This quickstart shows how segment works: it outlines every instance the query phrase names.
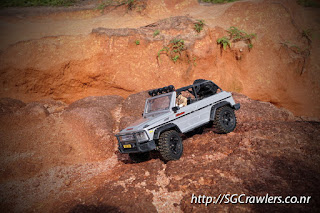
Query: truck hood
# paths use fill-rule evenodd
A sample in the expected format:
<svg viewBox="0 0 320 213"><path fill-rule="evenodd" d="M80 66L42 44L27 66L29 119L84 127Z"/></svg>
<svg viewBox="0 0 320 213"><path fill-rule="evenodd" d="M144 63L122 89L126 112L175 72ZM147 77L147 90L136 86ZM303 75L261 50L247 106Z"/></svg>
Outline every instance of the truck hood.
<svg viewBox="0 0 320 213"><path fill-rule="evenodd" d="M120 134L127 133L135 132L140 131L149 126L150 126L156 122L160 120L164 117L165 117L167 113L162 113L164 114L160 114L155 116L145 117L147 118L143 117L134 122L135 123L130 124L130 126L120 131Z"/></svg>

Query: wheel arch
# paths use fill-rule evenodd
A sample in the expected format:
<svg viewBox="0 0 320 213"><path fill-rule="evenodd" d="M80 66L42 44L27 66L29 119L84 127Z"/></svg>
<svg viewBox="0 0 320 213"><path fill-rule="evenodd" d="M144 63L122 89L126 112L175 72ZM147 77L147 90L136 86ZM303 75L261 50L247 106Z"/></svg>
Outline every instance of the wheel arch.
<svg viewBox="0 0 320 213"><path fill-rule="evenodd" d="M233 108L233 106L231 106L230 102L224 101L221 102L212 106L210 115L210 119L212 122L215 118L216 110L221 107L225 106L229 106L229 107Z"/></svg>
<svg viewBox="0 0 320 213"><path fill-rule="evenodd" d="M167 124L158 128L155 130L154 137L152 138L156 139L160 139L159 138L162 132L163 133L164 131L173 130L174 130L180 133L181 133L181 132L180 128L175 124L171 123L169 124Z"/></svg>

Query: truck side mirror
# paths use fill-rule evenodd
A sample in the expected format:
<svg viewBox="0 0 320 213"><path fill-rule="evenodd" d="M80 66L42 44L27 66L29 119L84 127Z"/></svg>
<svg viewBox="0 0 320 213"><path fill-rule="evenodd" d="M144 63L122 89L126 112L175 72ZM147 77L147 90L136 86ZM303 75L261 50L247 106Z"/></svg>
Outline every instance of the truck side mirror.
<svg viewBox="0 0 320 213"><path fill-rule="evenodd" d="M172 107L172 109L174 112L175 113L181 108L178 106L174 106L176 107Z"/></svg>

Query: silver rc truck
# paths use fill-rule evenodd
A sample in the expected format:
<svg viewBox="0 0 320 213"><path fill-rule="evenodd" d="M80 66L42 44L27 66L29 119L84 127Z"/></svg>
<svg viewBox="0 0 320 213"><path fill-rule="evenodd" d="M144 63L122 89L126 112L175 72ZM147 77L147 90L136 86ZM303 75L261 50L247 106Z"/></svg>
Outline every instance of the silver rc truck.
<svg viewBox="0 0 320 213"><path fill-rule="evenodd" d="M145 107L142 117L129 127L122 130L116 135L118 142L120 152L128 154L133 162L142 162L149 158L150 151L154 150L159 151L161 157L164 161L179 160L183 152L182 134L186 135L203 129L204 126L211 125L216 133L225 134L233 131L236 126L236 117L234 111L240 109L240 104L235 102L231 93L223 90L210 80L198 79L191 85L177 89L172 85L154 90L148 92L151 97L146 100Z"/></svg>

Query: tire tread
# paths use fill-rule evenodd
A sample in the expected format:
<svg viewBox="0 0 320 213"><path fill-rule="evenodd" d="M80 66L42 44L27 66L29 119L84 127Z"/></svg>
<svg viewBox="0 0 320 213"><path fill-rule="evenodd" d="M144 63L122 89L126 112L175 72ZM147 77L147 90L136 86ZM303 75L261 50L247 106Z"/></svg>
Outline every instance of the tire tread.
<svg viewBox="0 0 320 213"><path fill-rule="evenodd" d="M236 115L234 114L235 123L235 127L231 130L226 129L224 125L221 122L221 111L222 111L226 108L230 108L231 110L231 107L227 106L223 106L221 107L220 107L216 110L215 117L213 121L213 127L216 133L221 134L226 134L231 132L235 129L237 121Z"/></svg>
<svg viewBox="0 0 320 213"><path fill-rule="evenodd" d="M178 133L174 130L170 130L161 134L158 143L158 149L162 158L166 161L175 160L177 160L181 157L177 158L174 156L173 156L168 143L168 137L173 133ZM183 149L183 144L182 146L182 151Z"/></svg>

